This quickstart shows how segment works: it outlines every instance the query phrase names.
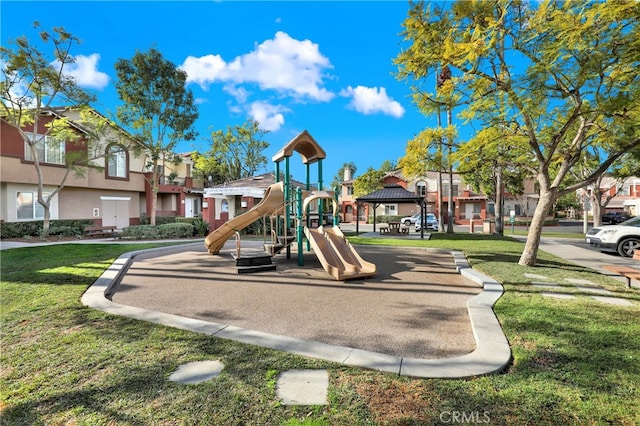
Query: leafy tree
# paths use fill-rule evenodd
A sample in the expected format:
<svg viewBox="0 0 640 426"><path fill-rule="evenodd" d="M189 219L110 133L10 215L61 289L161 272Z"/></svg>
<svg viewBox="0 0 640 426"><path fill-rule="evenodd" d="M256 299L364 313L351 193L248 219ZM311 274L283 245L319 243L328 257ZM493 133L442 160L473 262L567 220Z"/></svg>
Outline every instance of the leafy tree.
<svg viewBox="0 0 640 426"><path fill-rule="evenodd" d="M506 214L503 210L503 196L505 191L515 195L521 195L524 191L524 181L528 176L527 170L520 165L527 160L527 153L517 149L518 145L517 140L511 141L512 136L497 127L487 127L476 133L476 144L462 144L453 156L458 165L458 170L464 180L476 191L487 194L494 200L496 208L496 233L502 235L504 231L503 218Z"/></svg>
<svg viewBox="0 0 640 426"><path fill-rule="evenodd" d="M204 176L212 176L212 184L219 184L252 176L268 164L268 159L262 153L270 144L262 139L269 132L260 128L258 121L249 120L239 126L228 126L226 130L212 131L210 140L212 148L204 155L196 154L194 158L195 162L195 168Z"/></svg>
<svg viewBox="0 0 640 426"><path fill-rule="evenodd" d="M344 174L345 170L350 170L350 174L352 177L355 176L357 169L356 165L352 162L344 163L339 169L337 173L334 177L331 184L332 188L340 187L341 184L344 180Z"/></svg>
<svg viewBox="0 0 640 426"><path fill-rule="evenodd" d="M124 104L117 108L117 118L132 134L135 142L131 149L135 156L145 155L145 167L149 174L145 176L152 189L152 203L149 218L152 225L156 224L157 197L161 174L160 165L167 161L175 164L180 161L174 150L179 141L195 140L196 133L193 127L198 115L192 92L185 88L187 74L162 56L156 49L150 49L147 53L137 52L131 60L119 59L115 66L118 78L116 85L117 92Z"/></svg>
<svg viewBox="0 0 640 426"><path fill-rule="evenodd" d="M437 212L443 212L443 207L442 190L443 184L442 173L448 169L447 162L443 148L443 140L452 140L455 136L448 134L456 132L453 126L444 128L439 126L435 128L427 128L423 130L411 140L407 144L405 155L399 160L399 166L405 175L413 177L424 176L430 171L435 171L438 173L437 184ZM443 223L443 215L440 213L438 217L439 225L438 229L444 229ZM452 193L452 185L449 185L450 191Z"/></svg>
<svg viewBox="0 0 640 426"><path fill-rule="evenodd" d="M82 178L90 167L99 168L92 160L104 156L104 152L97 152L94 148L107 123L103 118L93 113L88 105L95 98L80 87L75 79L64 72L75 60L70 50L81 41L61 27L56 27L51 31L40 31L39 36L43 44L53 48L53 56L48 56L24 36L9 41L6 46L0 47L2 69L0 117L19 132L28 151L27 155L33 162L37 185L37 202L44 208L43 235L48 235L50 226L51 202L64 187L70 173ZM55 189L49 192L43 191L46 178L46 159L39 156L45 148L62 154L55 162L66 168ZM73 107L54 109L51 105L55 102ZM34 28L40 27L36 21Z"/></svg>
<svg viewBox="0 0 640 426"><path fill-rule="evenodd" d="M353 195L356 197L362 196L383 188L382 181L386 171L373 169L373 167L369 167L367 171L363 174L355 179L353 183Z"/></svg>
<svg viewBox="0 0 640 426"><path fill-rule="evenodd" d="M393 171L397 169L397 162L392 160L384 160L381 164L379 170L380 171L386 173Z"/></svg>
<svg viewBox="0 0 640 426"><path fill-rule="evenodd" d="M527 151L528 158L521 166L528 169L538 182L539 200L524 249L519 261L521 265L535 266L544 221L558 197L593 183L599 175L621 160L624 154L640 144L640 78L637 72L640 61L640 3L630 1L608 2L585 0L531 3L508 0L494 0L482 2L459 1L447 4L447 8L427 7L422 3L412 4L402 32L411 45L396 57L400 76L419 82L434 75L442 65L448 65L458 77L453 88L466 106L461 114L467 121L481 116L483 127L497 127L508 135L509 147ZM567 183L568 172L579 163L588 147L598 147L603 154L601 163L591 174L578 182ZM466 144L477 145L481 139L473 137Z"/></svg>

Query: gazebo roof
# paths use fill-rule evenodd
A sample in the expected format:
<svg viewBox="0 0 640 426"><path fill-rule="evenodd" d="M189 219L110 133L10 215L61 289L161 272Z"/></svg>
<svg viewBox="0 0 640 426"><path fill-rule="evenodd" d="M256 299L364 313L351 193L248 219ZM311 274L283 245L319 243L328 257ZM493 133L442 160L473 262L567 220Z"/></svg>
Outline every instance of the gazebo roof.
<svg viewBox="0 0 640 426"><path fill-rule="evenodd" d="M356 202L377 203L420 203L424 201L424 197L409 191L397 184L391 184L385 186L381 189L364 196L356 198Z"/></svg>

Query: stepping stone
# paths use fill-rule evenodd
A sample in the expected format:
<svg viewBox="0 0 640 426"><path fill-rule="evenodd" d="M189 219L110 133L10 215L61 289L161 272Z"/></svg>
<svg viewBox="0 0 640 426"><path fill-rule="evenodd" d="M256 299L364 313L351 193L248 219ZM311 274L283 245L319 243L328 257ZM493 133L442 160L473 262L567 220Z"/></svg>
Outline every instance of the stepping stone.
<svg viewBox="0 0 640 426"><path fill-rule="evenodd" d="M547 292L541 292L542 295L547 297L551 297L561 299L575 299L575 296L574 296L570 294L559 293Z"/></svg>
<svg viewBox="0 0 640 426"><path fill-rule="evenodd" d="M284 405L326 405L328 388L329 383L327 370L290 370L280 374L277 383L277 394Z"/></svg>
<svg viewBox="0 0 640 426"><path fill-rule="evenodd" d="M614 305L623 306L634 306L634 303L629 300L622 298L613 297L595 296L590 296L593 298L598 301Z"/></svg>
<svg viewBox="0 0 640 426"><path fill-rule="evenodd" d="M565 278L566 281L571 283L574 284L594 285L596 284L591 281L586 279L585 279Z"/></svg>
<svg viewBox="0 0 640 426"><path fill-rule="evenodd" d="M545 276L540 275L531 273L525 273L524 276L528 278L541 279L547 279L547 277Z"/></svg>
<svg viewBox="0 0 640 426"><path fill-rule="evenodd" d="M607 295L609 295L613 294L611 291L597 287L576 286L576 288L580 290L581 291L595 293Z"/></svg>
<svg viewBox="0 0 640 426"><path fill-rule="evenodd" d="M560 289L567 288L560 285L552 283L533 282L530 284L534 287L551 288L556 289Z"/></svg>
<svg viewBox="0 0 640 426"><path fill-rule="evenodd" d="M175 382L183 384L195 384L209 380L210 380L216 377L222 372L224 366L220 361L214 360L216 361L203 361L193 362L179 366L177 370L169 376L169 380Z"/></svg>

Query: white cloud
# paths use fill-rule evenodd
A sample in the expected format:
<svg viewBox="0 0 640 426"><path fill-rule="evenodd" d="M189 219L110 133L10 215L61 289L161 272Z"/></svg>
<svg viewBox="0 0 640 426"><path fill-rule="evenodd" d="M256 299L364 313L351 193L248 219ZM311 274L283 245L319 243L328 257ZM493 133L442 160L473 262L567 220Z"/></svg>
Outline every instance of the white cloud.
<svg viewBox="0 0 640 426"><path fill-rule="evenodd" d="M97 64L100 58L99 54L95 53L88 56L80 55L75 56L75 63L65 64L63 70L64 74L74 78L80 87L84 87L98 89L102 89L108 85L110 79L107 74L97 70ZM52 65L59 69L60 62L55 60Z"/></svg>
<svg viewBox="0 0 640 426"><path fill-rule="evenodd" d="M208 55L200 57L188 56L180 67L188 73L187 83L196 83L206 90L211 83L220 82L237 85L248 84L256 84L263 90L274 90L280 94L292 96L301 101L307 99L324 102L331 100L335 95L323 87L326 70L333 68L330 61L320 53L318 45L308 40L296 40L280 30L274 38L257 45L253 51L237 57L230 62L226 62L218 55Z"/></svg>
<svg viewBox="0 0 640 426"><path fill-rule="evenodd" d="M252 102L249 108L249 114L253 119L259 123L262 129L270 131L277 131L284 123L284 117L282 113L289 111L287 108L279 105L272 105L262 101Z"/></svg>
<svg viewBox="0 0 640 426"><path fill-rule="evenodd" d="M354 88L349 86L341 91L339 95L352 98L348 106L357 111L367 115L371 114L380 113L392 116L398 118L403 116L405 111L403 107L399 103L388 96L384 87L379 88L373 87L358 86Z"/></svg>
<svg viewBox="0 0 640 426"><path fill-rule="evenodd" d="M236 86L232 84L228 84L222 89L227 93L233 96L238 103L245 103L249 97L250 93L243 87Z"/></svg>
<svg viewBox="0 0 640 426"><path fill-rule="evenodd" d="M218 55L210 55L212 54L200 57L199 58L191 56L187 57L184 62L179 68L183 69L187 74L187 83L195 83L201 86L204 90L208 89L209 84L218 81L223 81L227 79L226 72L226 62Z"/></svg>

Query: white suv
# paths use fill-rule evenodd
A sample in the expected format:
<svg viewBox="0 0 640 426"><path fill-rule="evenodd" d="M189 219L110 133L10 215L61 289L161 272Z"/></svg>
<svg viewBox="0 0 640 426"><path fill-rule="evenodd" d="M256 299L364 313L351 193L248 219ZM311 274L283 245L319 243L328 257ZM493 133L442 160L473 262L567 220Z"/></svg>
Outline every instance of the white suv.
<svg viewBox="0 0 640 426"><path fill-rule="evenodd" d="M616 252L622 256L628 257L632 257L635 250L640 250L640 216L626 220L616 225L609 225L592 228L588 231L585 238L587 243L598 248L602 251Z"/></svg>
<svg viewBox="0 0 640 426"><path fill-rule="evenodd" d="M416 223L420 221L420 219L421 214L417 213L409 217L405 217L400 220L401 223L406 226L409 226Z"/></svg>

